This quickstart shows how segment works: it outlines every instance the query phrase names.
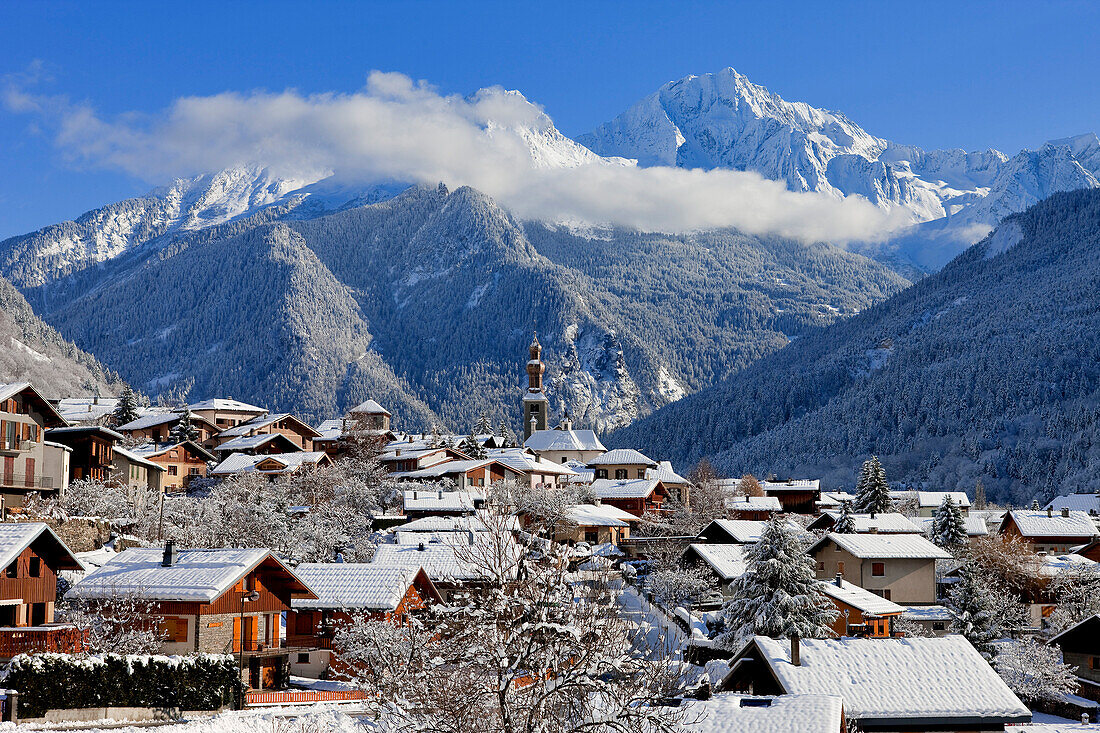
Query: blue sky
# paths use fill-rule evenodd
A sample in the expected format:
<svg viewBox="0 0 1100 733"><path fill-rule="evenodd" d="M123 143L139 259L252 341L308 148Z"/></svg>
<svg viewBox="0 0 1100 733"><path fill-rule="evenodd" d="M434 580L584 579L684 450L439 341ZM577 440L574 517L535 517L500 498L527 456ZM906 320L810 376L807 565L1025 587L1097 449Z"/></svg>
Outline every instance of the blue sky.
<svg viewBox="0 0 1100 733"><path fill-rule="evenodd" d="M842 111L874 135L927 147L999 148L1011 152L1057 137L1100 129L1100 47L1095 42L1100 6L1087 2L1039 3L595 3L249 3L7 3L0 5L0 76L21 75L37 61L46 74L32 90L90 104L103 116L162 110L178 97L255 89L352 92L362 87L370 69L396 71L433 83L441 92L467 94L490 84L517 89L544 107L565 134L576 135L615 115L668 80L731 66L787 98ZM92 207L148 190L150 183L118 172L75 164L60 153L39 120L0 108L0 239L73 217Z"/></svg>

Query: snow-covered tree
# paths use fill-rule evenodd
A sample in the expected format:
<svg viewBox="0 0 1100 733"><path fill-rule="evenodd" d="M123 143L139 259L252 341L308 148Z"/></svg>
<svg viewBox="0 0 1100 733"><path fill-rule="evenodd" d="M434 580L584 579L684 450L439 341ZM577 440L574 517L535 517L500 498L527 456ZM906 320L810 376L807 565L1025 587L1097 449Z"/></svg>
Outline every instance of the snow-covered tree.
<svg viewBox="0 0 1100 733"><path fill-rule="evenodd" d="M1000 634L1000 629L996 628L993 612L993 605L988 588L972 565L968 564L961 568L959 582L952 588L946 605L953 611L955 618L952 624L953 630L967 638L976 649L989 660L992 656L993 650L991 644Z"/></svg>
<svg viewBox="0 0 1100 733"><path fill-rule="evenodd" d="M932 539L938 546L949 549L959 548L969 542L964 518L960 507L955 504L951 496L947 495L941 505L934 511L932 526Z"/></svg>
<svg viewBox="0 0 1100 733"><path fill-rule="evenodd" d="M979 478L976 482L974 496L973 509L978 510L984 510L987 506L986 490L983 482Z"/></svg>
<svg viewBox="0 0 1100 733"><path fill-rule="evenodd" d="M815 577L813 562L806 553L799 537L785 521L774 517L767 522L759 540L746 552L747 572L734 583L734 597L723 607L728 631L719 641L727 648L734 648L750 635L762 635L776 638L795 636L806 638L823 638L831 634L830 625L837 616L836 608L823 594Z"/></svg>
<svg viewBox="0 0 1100 733"><path fill-rule="evenodd" d="M889 512L892 508L892 502L889 495L889 489L884 470L876 456L872 456L869 460L863 463L860 478L856 488L855 512L863 514Z"/></svg>
<svg viewBox="0 0 1100 733"><path fill-rule="evenodd" d="M741 477L738 483L737 487L739 494L746 496L763 496L763 489L758 479L751 474L746 474Z"/></svg>
<svg viewBox="0 0 1100 733"><path fill-rule="evenodd" d="M198 441L201 436L199 430L193 423L193 416L189 407L185 407L181 415L179 420L169 433L170 441L174 443L181 443L187 441Z"/></svg>
<svg viewBox="0 0 1100 733"><path fill-rule="evenodd" d="M474 434L479 436L484 435L493 435L493 430L491 422L487 414L483 410L480 414L474 429Z"/></svg>
<svg viewBox="0 0 1100 733"><path fill-rule="evenodd" d="M432 423L431 436L429 440L429 447L435 449L444 446L445 442L439 428L438 424Z"/></svg>
<svg viewBox="0 0 1100 733"><path fill-rule="evenodd" d="M165 634L156 622L156 610L150 602L134 594L121 594L101 599L74 599L64 600L58 604L57 613L59 620L76 626L79 630L87 632L88 640L86 651L91 654L154 654L160 651Z"/></svg>
<svg viewBox="0 0 1100 733"><path fill-rule="evenodd" d="M839 534L852 534L856 532L856 529L851 509L851 502L845 501L841 504L840 513L834 526L832 531Z"/></svg>
<svg viewBox="0 0 1100 733"><path fill-rule="evenodd" d="M1057 646L1043 644L1032 639L1009 641L999 645L992 665L1007 685L1025 704L1032 705L1045 701L1056 701L1076 692L1079 683L1072 667L1063 663L1061 651Z"/></svg>
<svg viewBox="0 0 1100 733"><path fill-rule="evenodd" d="M504 447L513 447L515 444L515 439L506 422L502 420L498 427L498 436L503 439Z"/></svg>
<svg viewBox="0 0 1100 733"><path fill-rule="evenodd" d="M670 610L695 598L705 591L716 586L714 574L702 567L692 567L686 568L673 566L652 571L645 576L644 587L655 602Z"/></svg>
<svg viewBox="0 0 1100 733"><path fill-rule="evenodd" d="M116 406L112 413L112 423L116 426L125 424L131 422L139 417L138 411L139 403L137 396L130 386L127 383L120 392Z"/></svg>
<svg viewBox="0 0 1100 733"><path fill-rule="evenodd" d="M1095 614L1100 613L1100 569L1091 565L1072 566L1060 571L1050 583L1049 590L1056 602L1056 609L1048 619L1051 631L1059 632Z"/></svg>
<svg viewBox="0 0 1100 733"><path fill-rule="evenodd" d="M472 459L481 460L487 458L487 453L484 447L472 433L465 437L458 447L458 450Z"/></svg>
<svg viewBox="0 0 1100 733"><path fill-rule="evenodd" d="M1033 499L1030 506L1030 510L1035 511L1040 511L1041 507L1037 499Z"/></svg>

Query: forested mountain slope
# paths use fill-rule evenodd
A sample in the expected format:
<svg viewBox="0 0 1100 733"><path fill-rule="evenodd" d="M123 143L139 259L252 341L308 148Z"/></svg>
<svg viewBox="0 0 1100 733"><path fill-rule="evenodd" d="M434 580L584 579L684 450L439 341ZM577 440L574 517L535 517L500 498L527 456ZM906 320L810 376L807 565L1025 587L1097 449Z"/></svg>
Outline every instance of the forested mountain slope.
<svg viewBox="0 0 1100 733"><path fill-rule="evenodd" d="M0 277L0 383L30 381L48 398L56 398L72 394L89 394L114 395L122 386L120 378L104 367L93 357L66 340L55 330L37 317L21 293L4 279Z"/></svg>
<svg viewBox="0 0 1100 733"><path fill-rule="evenodd" d="M426 426L439 419L454 429L466 429L482 410L519 428L517 413L527 346L535 328L547 351L552 406L602 430L621 426L780 347L802 331L861 310L907 285L903 279L871 260L830 247L748 237L728 231L676 237L614 229L577 231L518 221L476 190L417 187L386 201L307 219L295 202L269 207L254 216L194 231L172 230L98 265L25 291L45 318L150 394L190 385L193 397L225 394L316 418L329 417L370 395L391 408L403 427Z"/></svg>
<svg viewBox="0 0 1100 733"><path fill-rule="evenodd" d="M681 466L708 455L724 472L821 476L829 486L853 485L858 464L870 454L879 454L892 481L919 483L938 489L972 490L980 478L992 497L1020 503L1074 489L1100 490L1100 221L1100 191L1079 191L1056 195L1004 221L995 232L930 277L853 318L810 333L719 384L684 399L609 437L608 445L630 445L652 455L670 456Z"/></svg>

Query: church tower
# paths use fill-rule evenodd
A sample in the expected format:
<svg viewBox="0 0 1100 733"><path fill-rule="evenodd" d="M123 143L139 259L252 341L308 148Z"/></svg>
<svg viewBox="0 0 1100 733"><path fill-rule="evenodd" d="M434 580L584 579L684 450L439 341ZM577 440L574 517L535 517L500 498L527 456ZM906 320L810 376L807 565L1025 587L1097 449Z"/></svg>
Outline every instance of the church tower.
<svg viewBox="0 0 1100 733"><path fill-rule="evenodd" d="M529 382L527 391L523 398L524 430L524 440L528 439L534 430L547 430L548 401L543 390L542 384L545 367L541 360L542 347L537 338L537 333L529 348L529 360L526 367Z"/></svg>

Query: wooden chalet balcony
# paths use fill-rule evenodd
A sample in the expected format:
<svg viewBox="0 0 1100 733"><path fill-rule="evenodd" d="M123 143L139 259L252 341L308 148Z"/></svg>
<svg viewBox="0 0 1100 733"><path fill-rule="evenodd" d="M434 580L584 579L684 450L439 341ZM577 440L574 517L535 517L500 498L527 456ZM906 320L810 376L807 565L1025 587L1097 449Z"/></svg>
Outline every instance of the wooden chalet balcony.
<svg viewBox="0 0 1100 733"><path fill-rule="evenodd" d="M44 476L29 476L24 474L0 472L0 487L7 488L15 488L54 489L54 481L52 477Z"/></svg>
<svg viewBox="0 0 1100 733"><path fill-rule="evenodd" d="M286 636L283 640L283 647L289 649L315 649L330 650L334 647L332 646L333 638L331 634L293 634Z"/></svg>
<svg viewBox="0 0 1100 733"><path fill-rule="evenodd" d="M8 627L0 628L0 659L9 659L20 654L30 654L50 652L74 654L84 652L86 647L88 632L69 625L59 625L55 626L23 627Z"/></svg>
<svg viewBox="0 0 1100 733"><path fill-rule="evenodd" d="M243 652L247 655L252 654L259 654L277 652L283 648L282 644L273 644L260 640L245 639ZM235 639L227 644L224 651L228 654L240 654L242 650L240 639Z"/></svg>

